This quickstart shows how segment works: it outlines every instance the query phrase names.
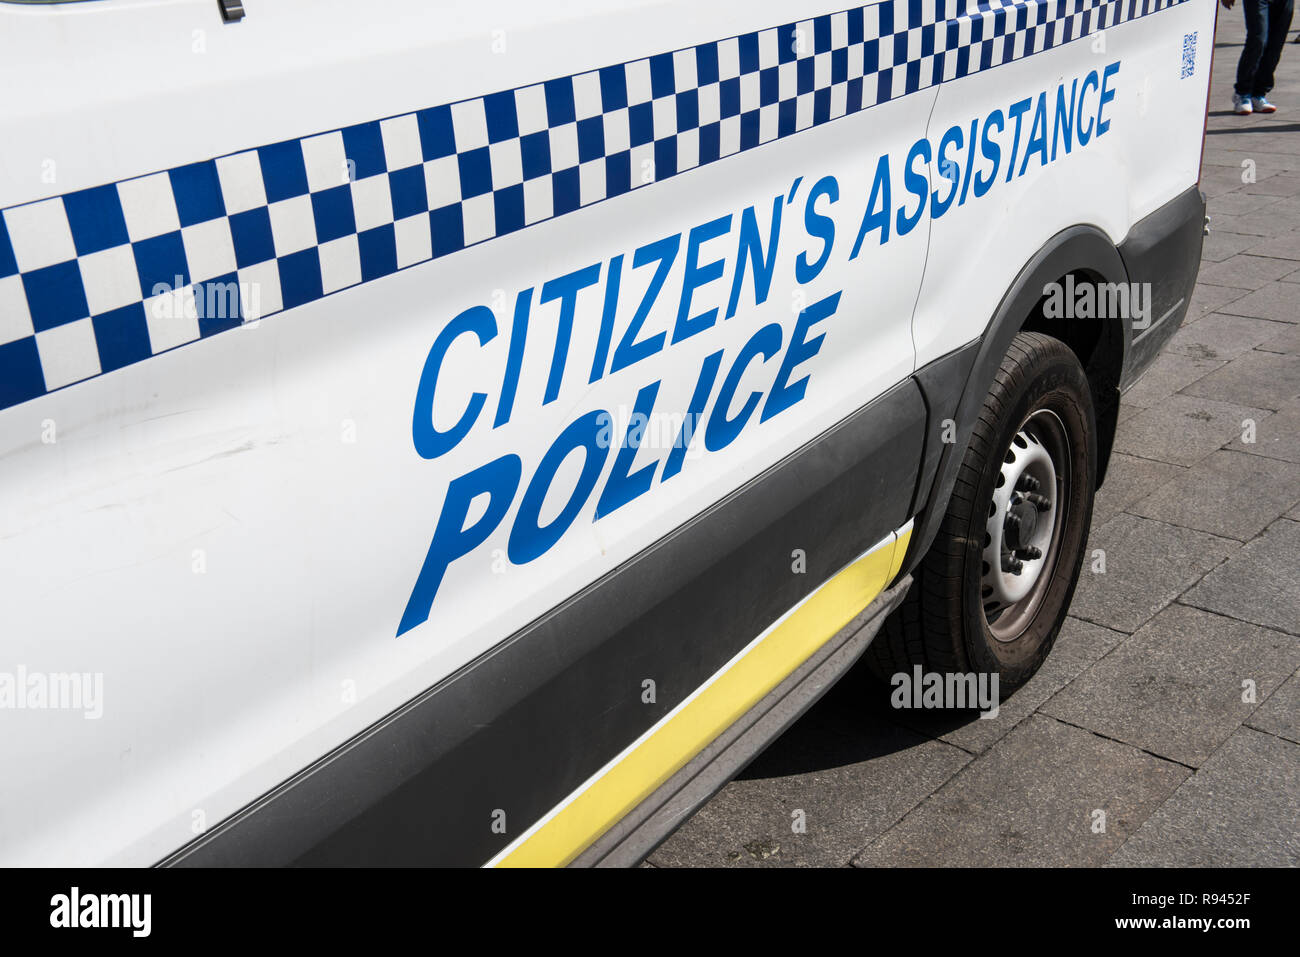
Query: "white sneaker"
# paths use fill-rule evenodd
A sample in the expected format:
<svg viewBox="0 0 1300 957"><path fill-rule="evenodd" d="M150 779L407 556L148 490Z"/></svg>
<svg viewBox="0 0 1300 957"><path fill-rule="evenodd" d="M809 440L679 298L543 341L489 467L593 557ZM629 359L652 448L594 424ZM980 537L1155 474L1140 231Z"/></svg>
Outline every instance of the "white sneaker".
<svg viewBox="0 0 1300 957"><path fill-rule="evenodd" d="M1264 97L1251 97L1251 105L1253 112L1269 114L1276 112L1277 107Z"/></svg>
<svg viewBox="0 0 1300 957"><path fill-rule="evenodd" d="M1250 115L1253 111L1251 97L1233 94L1233 113L1240 115Z"/></svg>

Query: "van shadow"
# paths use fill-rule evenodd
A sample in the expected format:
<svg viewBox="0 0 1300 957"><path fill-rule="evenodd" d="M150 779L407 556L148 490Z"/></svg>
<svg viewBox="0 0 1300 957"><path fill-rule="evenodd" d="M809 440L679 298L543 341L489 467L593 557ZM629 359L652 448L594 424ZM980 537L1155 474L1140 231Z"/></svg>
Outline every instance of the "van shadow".
<svg viewBox="0 0 1300 957"><path fill-rule="evenodd" d="M955 729L979 720L976 712L909 712L904 719L888 705L889 689L876 681L861 661L736 777L743 780L777 778L825 771L866 762L915 747Z"/></svg>
<svg viewBox="0 0 1300 957"><path fill-rule="evenodd" d="M1232 128L1206 129L1206 136L1227 134L1236 135L1255 133L1283 133L1300 131L1300 123L1262 123L1255 125ZM1209 116L1227 116L1236 115L1230 110L1210 111Z"/></svg>

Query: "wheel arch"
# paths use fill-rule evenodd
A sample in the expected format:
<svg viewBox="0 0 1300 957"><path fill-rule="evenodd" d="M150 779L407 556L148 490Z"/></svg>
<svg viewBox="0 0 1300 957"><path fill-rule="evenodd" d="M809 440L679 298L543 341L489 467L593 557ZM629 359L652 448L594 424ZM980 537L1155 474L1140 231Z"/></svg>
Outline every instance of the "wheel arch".
<svg viewBox="0 0 1300 957"><path fill-rule="evenodd" d="M1128 323L1118 318L1078 320L1049 318L1044 311L1044 287L1074 274L1076 282L1128 283L1128 271L1117 247L1106 234L1094 226L1078 225L1055 234L1022 268L1004 296L976 347L956 403L954 441L941 444L932 482L915 519L914 531L900 574L910 571L927 551L937 533L965 451L970 431L1003 357L1018 331L1039 331L1064 341L1077 355L1092 388L1098 428L1098 486L1102 483L1114 438L1119 402L1119 382L1133 334ZM924 392L928 377L917 374ZM929 441L934 441L935 421L931 422ZM937 405L926 398L932 411Z"/></svg>

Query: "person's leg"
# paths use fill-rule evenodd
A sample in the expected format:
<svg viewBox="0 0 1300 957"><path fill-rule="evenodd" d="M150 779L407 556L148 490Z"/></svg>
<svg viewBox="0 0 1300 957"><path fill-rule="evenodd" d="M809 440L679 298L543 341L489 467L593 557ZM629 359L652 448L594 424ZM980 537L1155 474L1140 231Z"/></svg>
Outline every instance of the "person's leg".
<svg viewBox="0 0 1300 957"><path fill-rule="evenodd" d="M1267 29L1263 50L1254 76L1253 87L1250 91L1252 96L1262 98L1272 89L1274 82L1274 72L1279 61L1293 17L1294 0L1268 0Z"/></svg>
<svg viewBox="0 0 1300 957"><path fill-rule="evenodd" d="M1239 61L1235 89L1236 94L1246 97L1253 95L1256 75L1264 49L1267 34L1268 14L1268 0L1242 0L1242 7L1247 30L1247 37Z"/></svg>

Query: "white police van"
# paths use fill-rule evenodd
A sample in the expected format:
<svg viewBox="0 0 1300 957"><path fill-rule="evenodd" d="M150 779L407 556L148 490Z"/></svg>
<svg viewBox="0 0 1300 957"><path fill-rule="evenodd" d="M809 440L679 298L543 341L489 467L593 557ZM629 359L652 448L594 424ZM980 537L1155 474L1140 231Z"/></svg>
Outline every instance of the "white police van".
<svg viewBox="0 0 1300 957"><path fill-rule="evenodd" d="M394 0L362 9L340 0L93 0L0 7L0 399L0 860L10 864L634 863L770 740L863 652L874 669L993 673L1010 692L1042 663L1070 603L1121 397L1181 322L1196 274L1205 208L1197 187L1214 23L1214 0L756 0L752 3Z"/></svg>

